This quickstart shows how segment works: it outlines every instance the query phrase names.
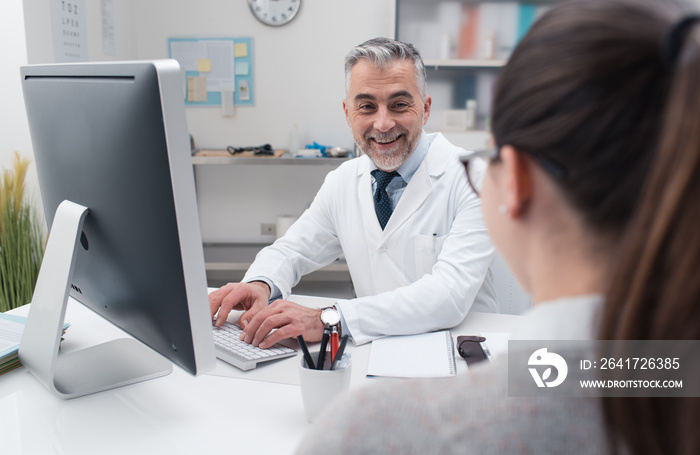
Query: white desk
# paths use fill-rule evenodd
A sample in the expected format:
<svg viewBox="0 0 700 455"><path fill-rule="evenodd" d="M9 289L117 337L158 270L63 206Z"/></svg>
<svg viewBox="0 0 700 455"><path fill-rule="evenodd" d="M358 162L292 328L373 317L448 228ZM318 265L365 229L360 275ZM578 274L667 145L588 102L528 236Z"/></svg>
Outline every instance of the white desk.
<svg viewBox="0 0 700 455"><path fill-rule="evenodd" d="M292 453L308 428L296 376L298 359L294 357L244 373L221 361L213 373L195 377L176 366L169 376L71 400L63 400L53 396L23 367L0 377L0 451L3 455L26 454L189 454L223 453L276 454ZM78 303L70 300L65 317L71 324L61 348L68 352L127 335ZM451 329L452 335L512 331L517 325L519 316L472 313L458 327ZM357 347L349 345L348 350L353 354L353 374L351 389L381 380L364 378L370 348L368 344ZM333 300L296 296L290 299L311 306L324 306ZM29 310L27 306L11 311L25 316ZM458 372L466 370L465 362L458 361Z"/></svg>

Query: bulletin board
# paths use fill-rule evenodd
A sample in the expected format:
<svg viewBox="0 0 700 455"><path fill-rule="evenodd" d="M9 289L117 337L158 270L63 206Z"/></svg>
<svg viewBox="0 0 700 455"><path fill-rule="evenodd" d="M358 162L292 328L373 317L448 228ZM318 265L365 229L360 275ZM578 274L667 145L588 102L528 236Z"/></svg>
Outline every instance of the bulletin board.
<svg viewBox="0 0 700 455"><path fill-rule="evenodd" d="M169 52L170 58L176 59L185 73L186 81L185 104L193 106L220 106L222 102L222 97L233 92L233 105L254 105L255 101L254 94L253 59L252 38L170 38L169 43Z"/></svg>

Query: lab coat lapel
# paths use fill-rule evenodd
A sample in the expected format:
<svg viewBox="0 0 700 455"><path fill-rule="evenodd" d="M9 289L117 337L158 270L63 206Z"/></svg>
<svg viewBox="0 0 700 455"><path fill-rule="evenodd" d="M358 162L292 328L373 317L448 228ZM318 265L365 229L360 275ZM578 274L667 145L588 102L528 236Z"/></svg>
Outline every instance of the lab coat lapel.
<svg viewBox="0 0 700 455"><path fill-rule="evenodd" d="M415 211L419 209L431 192L432 185L428 169L428 156L416 171L411 179L393 212L383 232L382 240L388 239Z"/></svg>

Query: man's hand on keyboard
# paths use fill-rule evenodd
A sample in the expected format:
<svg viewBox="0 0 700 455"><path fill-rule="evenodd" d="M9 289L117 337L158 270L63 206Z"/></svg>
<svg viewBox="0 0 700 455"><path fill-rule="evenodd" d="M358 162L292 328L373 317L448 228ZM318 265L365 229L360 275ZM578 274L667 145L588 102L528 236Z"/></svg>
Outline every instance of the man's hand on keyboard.
<svg viewBox="0 0 700 455"><path fill-rule="evenodd" d="M264 349L286 338L293 338L302 335L307 342L321 341L324 326L320 318L321 310L306 307L293 302L282 300L277 300L259 311L247 323L241 322L241 327L245 330L241 335L242 340ZM273 329L277 330L270 334Z"/></svg>
<svg viewBox="0 0 700 455"><path fill-rule="evenodd" d="M221 327L226 320L231 310L246 310L241 316L239 324L244 327L247 321L251 320L260 310L266 307L270 296L270 288L266 283L258 281L247 283L230 283L209 294L210 307L212 319L217 315L215 323L216 327Z"/></svg>

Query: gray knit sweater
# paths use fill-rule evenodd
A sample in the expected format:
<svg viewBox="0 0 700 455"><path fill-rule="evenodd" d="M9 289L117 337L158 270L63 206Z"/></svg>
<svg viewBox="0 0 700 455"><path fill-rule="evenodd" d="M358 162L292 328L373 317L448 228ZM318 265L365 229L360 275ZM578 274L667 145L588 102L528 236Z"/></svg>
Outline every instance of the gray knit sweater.
<svg viewBox="0 0 700 455"><path fill-rule="evenodd" d="M503 358L492 363L480 365L455 378L419 380L386 379L338 398L323 417L316 423L298 448L298 454L567 454L603 454L609 451L599 400L594 398L511 398L507 396L507 359ZM571 302L562 301L535 313L536 325L562 328L558 320L572 309ZM591 302L575 302L580 310L569 321L576 325L582 336L589 336L592 329L586 322L591 320L598 302L591 298Z"/></svg>

